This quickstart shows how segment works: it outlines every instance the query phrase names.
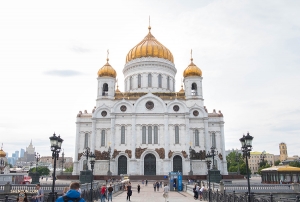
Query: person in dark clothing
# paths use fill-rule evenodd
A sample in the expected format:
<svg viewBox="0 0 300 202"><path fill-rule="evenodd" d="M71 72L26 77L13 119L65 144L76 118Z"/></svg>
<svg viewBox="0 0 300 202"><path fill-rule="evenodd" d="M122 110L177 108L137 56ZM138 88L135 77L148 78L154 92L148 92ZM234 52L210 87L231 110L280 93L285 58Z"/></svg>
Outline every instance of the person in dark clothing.
<svg viewBox="0 0 300 202"><path fill-rule="evenodd" d="M148 182L147 178L145 183L146 185L147 187Z"/></svg>
<svg viewBox="0 0 300 202"><path fill-rule="evenodd" d="M138 183L137 188L139 194L140 192L140 185Z"/></svg>
<svg viewBox="0 0 300 202"><path fill-rule="evenodd" d="M131 184L129 181L129 184L127 186L127 200L131 201L130 200L130 198L132 194Z"/></svg>
<svg viewBox="0 0 300 202"><path fill-rule="evenodd" d="M84 202L86 201L82 198L80 198L80 194L78 190L79 190L80 186L81 185L77 182L72 182L70 186L70 190L63 196L59 197L56 201L57 202L64 202L65 200L64 201L65 197L68 201L69 202L73 202L75 200L79 202Z"/></svg>
<svg viewBox="0 0 300 202"><path fill-rule="evenodd" d="M156 190L156 182L153 183L154 193Z"/></svg>
<svg viewBox="0 0 300 202"><path fill-rule="evenodd" d="M159 191L159 186L160 188L159 182L157 180L156 185L157 191Z"/></svg>

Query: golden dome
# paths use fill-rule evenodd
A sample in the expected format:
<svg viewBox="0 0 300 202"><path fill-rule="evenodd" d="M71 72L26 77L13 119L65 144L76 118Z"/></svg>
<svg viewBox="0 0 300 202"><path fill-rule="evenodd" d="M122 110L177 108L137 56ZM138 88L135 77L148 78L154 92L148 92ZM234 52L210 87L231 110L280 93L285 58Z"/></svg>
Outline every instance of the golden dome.
<svg viewBox="0 0 300 202"><path fill-rule="evenodd" d="M189 66L185 69L183 73L183 77L196 76L202 76L202 72L193 62L193 58L191 58L191 62Z"/></svg>
<svg viewBox="0 0 300 202"><path fill-rule="evenodd" d="M174 61L172 53L163 45L158 41L155 38L151 33L151 28L150 26L148 27L149 31L148 35L138 44L129 51L126 57L126 63L134 59L144 57L156 57L166 59L174 63Z"/></svg>
<svg viewBox="0 0 300 202"><path fill-rule="evenodd" d="M107 57L107 62L98 72L98 76L100 77L107 76L116 78L117 74L113 67L108 63L109 59Z"/></svg>
<svg viewBox="0 0 300 202"><path fill-rule="evenodd" d="M2 149L1 147L0 152L0 157L6 157L6 154Z"/></svg>

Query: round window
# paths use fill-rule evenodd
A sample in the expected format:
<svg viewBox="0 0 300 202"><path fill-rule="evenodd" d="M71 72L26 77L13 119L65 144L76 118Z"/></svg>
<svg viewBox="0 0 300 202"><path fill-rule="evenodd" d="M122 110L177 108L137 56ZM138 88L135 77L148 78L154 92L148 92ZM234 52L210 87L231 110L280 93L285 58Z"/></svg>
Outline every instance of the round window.
<svg viewBox="0 0 300 202"><path fill-rule="evenodd" d="M194 110L193 113L194 116L198 116L199 114L200 113L196 110Z"/></svg>
<svg viewBox="0 0 300 202"><path fill-rule="evenodd" d="M178 105L174 105L173 108L173 109L175 112L179 111L179 106Z"/></svg>
<svg viewBox="0 0 300 202"><path fill-rule="evenodd" d="M124 112L128 109L127 108L125 105L122 105L120 108L121 111Z"/></svg>
<svg viewBox="0 0 300 202"><path fill-rule="evenodd" d="M145 106L146 106L146 108L150 110L154 108L154 103L152 101L148 101Z"/></svg>
<svg viewBox="0 0 300 202"><path fill-rule="evenodd" d="M101 114L103 117L107 116L107 112L106 111L102 111Z"/></svg>

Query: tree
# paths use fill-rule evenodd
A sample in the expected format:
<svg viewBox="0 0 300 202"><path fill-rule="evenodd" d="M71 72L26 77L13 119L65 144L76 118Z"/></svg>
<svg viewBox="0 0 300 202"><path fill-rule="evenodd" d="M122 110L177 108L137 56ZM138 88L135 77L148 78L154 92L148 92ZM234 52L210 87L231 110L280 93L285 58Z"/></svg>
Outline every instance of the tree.
<svg viewBox="0 0 300 202"><path fill-rule="evenodd" d="M48 167L43 166L39 166L38 168L37 166L37 172L38 172L40 176L45 175L49 175L50 171L48 168ZM31 172L36 172L36 168L34 168L36 167L32 168L28 171Z"/></svg>
<svg viewBox="0 0 300 202"><path fill-rule="evenodd" d="M243 175L247 176L246 164L244 161L240 166L240 174ZM252 173L250 168L248 166L249 175L251 175L251 173Z"/></svg>
<svg viewBox="0 0 300 202"><path fill-rule="evenodd" d="M274 162L275 166L278 166L279 165L281 161L279 160L278 160Z"/></svg>
<svg viewBox="0 0 300 202"><path fill-rule="evenodd" d="M233 150L233 151L229 153L226 157L227 163L227 168L229 172L237 172L238 170L239 165L241 168L241 166L244 162L241 154L236 151Z"/></svg>
<svg viewBox="0 0 300 202"><path fill-rule="evenodd" d="M66 167L65 172L73 172L73 165L72 167L67 168Z"/></svg>
<svg viewBox="0 0 300 202"><path fill-rule="evenodd" d="M292 161L294 162L290 162L289 165L290 166L296 167L300 167L300 162L298 161Z"/></svg>

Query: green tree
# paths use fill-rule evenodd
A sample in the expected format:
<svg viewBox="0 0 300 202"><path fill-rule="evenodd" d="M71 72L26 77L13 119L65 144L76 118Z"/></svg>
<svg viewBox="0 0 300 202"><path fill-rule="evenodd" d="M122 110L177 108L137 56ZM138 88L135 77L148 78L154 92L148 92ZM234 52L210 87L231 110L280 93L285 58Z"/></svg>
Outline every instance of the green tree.
<svg viewBox="0 0 300 202"><path fill-rule="evenodd" d="M264 164L261 164L261 165L258 170L258 174L262 175L261 174L261 170L267 168L271 167L272 166L267 163ZM262 161L261 163L263 163ZM266 162L266 161L265 160L265 162Z"/></svg>
<svg viewBox="0 0 300 202"><path fill-rule="evenodd" d="M278 166L279 165L281 161L279 160L278 160L274 162L275 166Z"/></svg>
<svg viewBox="0 0 300 202"><path fill-rule="evenodd" d="M45 175L49 175L50 171L48 168L48 167L43 166L39 166L38 168L37 166L37 172L38 172L40 176ZM31 172L36 172L36 168L34 168L36 167L32 168L28 171Z"/></svg>
<svg viewBox="0 0 300 202"><path fill-rule="evenodd" d="M73 172L73 166L70 167L65 169L65 172Z"/></svg>
<svg viewBox="0 0 300 202"><path fill-rule="evenodd" d="M298 161L292 161L294 162L290 162L289 165L290 166L296 167L300 167L300 162Z"/></svg>
<svg viewBox="0 0 300 202"><path fill-rule="evenodd" d="M241 167L241 166L244 162L241 154L236 151L233 150L233 151L229 153L226 157L227 163L227 168L229 172L237 172L239 167Z"/></svg>
<svg viewBox="0 0 300 202"><path fill-rule="evenodd" d="M240 174L243 175L247 176L246 164L244 161L240 166ZM250 168L248 166L249 175L253 174L252 173Z"/></svg>

